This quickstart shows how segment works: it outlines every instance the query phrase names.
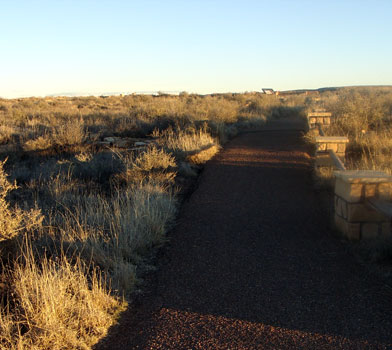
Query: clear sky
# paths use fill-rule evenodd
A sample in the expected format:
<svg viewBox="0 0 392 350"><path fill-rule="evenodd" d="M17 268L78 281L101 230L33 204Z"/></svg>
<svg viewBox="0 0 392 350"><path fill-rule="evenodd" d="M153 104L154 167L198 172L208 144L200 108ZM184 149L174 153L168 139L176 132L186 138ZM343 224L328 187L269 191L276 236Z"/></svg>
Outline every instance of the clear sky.
<svg viewBox="0 0 392 350"><path fill-rule="evenodd" d="M109 0L0 0L0 97L36 96L66 92L87 93L158 91L185 91L199 93L256 91L266 86L277 90L354 85L392 85L392 0L180 0Z"/></svg>

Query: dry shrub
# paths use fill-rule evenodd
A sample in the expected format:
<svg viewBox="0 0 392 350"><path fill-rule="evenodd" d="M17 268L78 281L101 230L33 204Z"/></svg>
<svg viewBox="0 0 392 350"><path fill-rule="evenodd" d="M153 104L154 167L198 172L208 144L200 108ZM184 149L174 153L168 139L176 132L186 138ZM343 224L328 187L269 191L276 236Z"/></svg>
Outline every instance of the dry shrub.
<svg viewBox="0 0 392 350"><path fill-rule="evenodd" d="M174 154L177 159L184 159L187 155L198 152L209 147L217 144L217 141L212 137L208 131L206 126L202 127L203 128L197 129L191 127L185 130L178 128L175 130L171 127L161 132L155 131L154 135L159 137L158 141L161 146L167 151Z"/></svg>
<svg viewBox="0 0 392 350"><path fill-rule="evenodd" d="M121 173L116 175L113 179L115 183L124 183L128 185L139 184L146 184L146 183L164 186L173 183L176 174L173 170L176 166L175 158L170 154L167 153L162 149L152 146L135 157L131 155L129 156L125 156L119 155L124 165L125 170Z"/></svg>
<svg viewBox="0 0 392 350"><path fill-rule="evenodd" d="M43 134L45 135L40 136L35 139L33 139L26 141L23 147L25 151L30 151L45 150L50 148L54 146L54 141L51 135L47 134Z"/></svg>
<svg viewBox="0 0 392 350"><path fill-rule="evenodd" d="M58 145L62 146L67 145L75 145L82 144L87 138L87 134L85 130L84 123L82 119L70 119L56 128L53 136L54 142Z"/></svg>
<svg viewBox="0 0 392 350"><path fill-rule="evenodd" d="M11 239L23 231L32 229L36 227L40 226L43 218L39 210L35 209L29 211L25 211L17 207L11 208L7 200L7 195L13 190L17 188L16 183L12 183L7 179L7 175L4 170L4 165L6 161L0 162L0 241Z"/></svg>
<svg viewBox="0 0 392 350"><path fill-rule="evenodd" d="M69 120L59 125L55 126L51 125L52 132L50 133L46 130L43 134L33 139L27 140L23 146L26 151L30 151L43 150L48 149L56 145L59 146L80 145L86 141L88 136L82 119L75 119Z"/></svg>
<svg viewBox="0 0 392 350"><path fill-rule="evenodd" d="M75 263L71 263L64 257L56 261L45 258L39 263L35 261L31 250L27 250L24 261L16 264L13 270L9 271L8 277L11 281L11 290L15 308L12 312L8 309L0 309L0 341L0 345L5 349L31 350L82 349L88 349L106 334L107 330L114 322L116 313L123 308L124 304L110 295L98 271L91 271L78 259Z"/></svg>
<svg viewBox="0 0 392 350"><path fill-rule="evenodd" d="M219 150L219 146L215 145L212 146L197 153L193 155L189 155L187 158L187 161L193 164L203 164L205 163L213 157Z"/></svg>
<svg viewBox="0 0 392 350"><path fill-rule="evenodd" d="M152 132L156 128L162 129L177 122L207 121L216 123L235 124L241 119L250 120L270 118L274 107L294 107L304 103L305 97L293 96L288 96L283 99L257 93L200 95L183 93L179 96L161 95L157 96L145 95L112 96L107 98L87 97L29 98L3 101L0 107L0 117L4 116L7 120L12 120L12 127L17 127L16 132L19 137L15 137L12 142L21 139L25 140L36 139L44 133L49 131L53 136L54 143L63 144L77 144L87 136L85 131L89 130L92 135L101 132L134 136L142 136ZM69 127L59 125L59 122L65 120ZM77 124L83 125L81 129Z"/></svg>
<svg viewBox="0 0 392 350"><path fill-rule="evenodd" d="M81 254L85 260L92 261L108 273L113 287L117 292L127 295L134 289L136 281L136 265L140 259L151 247L162 244L165 240L165 234L173 221L176 213L176 201L172 194L164 187L150 183L131 186L128 190L118 191L113 197L109 198L97 194L86 196L73 196L73 204L68 195L64 199L64 205L60 212L54 213L51 217L51 226L56 229L50 233L56 246L65 249L71 254Z"/></svg>
<svg viewBox="0 0 392 350"><path fill-rule="evenodd" d="M11 142L12 140L13 135L16 134L16 129L15 127L11 125L1 124L0 127L0 144L5 144Z"/></svg>

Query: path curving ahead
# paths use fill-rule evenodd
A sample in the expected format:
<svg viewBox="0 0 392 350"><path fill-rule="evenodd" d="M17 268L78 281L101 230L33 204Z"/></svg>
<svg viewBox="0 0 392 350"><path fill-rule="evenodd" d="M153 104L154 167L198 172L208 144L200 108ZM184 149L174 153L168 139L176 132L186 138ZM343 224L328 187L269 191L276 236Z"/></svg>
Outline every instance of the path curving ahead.
<svg viewBox="0 0 392 350"><path fill-rule="evenodd" d="M392 349L392 293L376 277L369 275L350 253L346 244L331 232L329 216L322 212L317 195L312 188L310 160L304 149L299 130L267 130L243 134L232 140L218 156L206 165L197 189L183 206L178 223L163 254L149 295L125 314L119 327L114 329L111 336L98 345L97 349L337 349Z"/></svg>

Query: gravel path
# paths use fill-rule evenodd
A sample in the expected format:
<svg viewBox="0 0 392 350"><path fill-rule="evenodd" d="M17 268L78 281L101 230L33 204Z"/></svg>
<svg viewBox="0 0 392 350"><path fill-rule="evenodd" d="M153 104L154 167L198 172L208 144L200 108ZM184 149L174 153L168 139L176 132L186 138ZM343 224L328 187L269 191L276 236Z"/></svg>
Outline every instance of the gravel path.
<svg viewBox="0 0 392 350"><path fill-rule="evenodd" d="M160 257L158 269L150 282L150 292L124 314L120 324L110 334L96 349L339 349L392 349L392 292L355 260L344 242L329 229L331 219L322 212L317 195L312 188L310 160L300 139L300 132L292 130L265 130L241 135L230 142L218 156L206 165L197 189L183 206L178 223Z"/></svg>

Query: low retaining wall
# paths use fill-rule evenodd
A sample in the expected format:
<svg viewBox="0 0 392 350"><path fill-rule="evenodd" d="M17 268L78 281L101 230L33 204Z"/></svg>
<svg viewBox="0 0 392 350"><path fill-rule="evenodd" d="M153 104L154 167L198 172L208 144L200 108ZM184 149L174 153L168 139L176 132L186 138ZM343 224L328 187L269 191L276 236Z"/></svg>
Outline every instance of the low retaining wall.
<svg viewBox="0 0 392 350"><path fill-rule="evenodd" d="M368 199L375 198L388 201L392 199L392 177L382 172L370 171L335 171L334 174L336 179L335 186L335 223L337 227L348 239L355 240L385 236L391 235L391 219L379 211L372 208L366 203Z"/></svg>
<svg viewBox="0 0 392 350"><path fill-rule="evenodd" d="M346 137L334 136L318 136L314 139L316 139L316 154L321 151L333 150L338 156L345 156L346 148L346 146L349 141L350 140Z"/></svg>
<svg viewBox="0 0 392 350"><path fill-rule="evenodd" d="M308 121L310 128L315 128L317 124L321 125L325 128L329 127L331 123L331 118L332 116L330 112L311 112L307 114Z"/></svg>
<svg viewBox="0 0 392 350"><path fill-rule="evenodd" d="M385 237L392 236L391 229L392 207L392 177L382 172L367 170L345 170L344 163L347 143L350 141L347 137L335 136L316 136L315 168L329 168L338 169L334 173L335 180L334 199L334 219L337 229L342 232L343 236L351 240L371 239L379 237ZM331 118L331 114L326 112L308 113L308 123L310 131L318 131L323 134L322 128L330 125L331 119L325 122L323 118Z"/></svg>

